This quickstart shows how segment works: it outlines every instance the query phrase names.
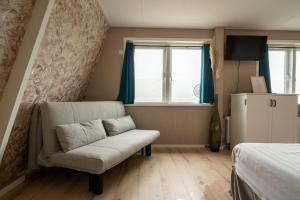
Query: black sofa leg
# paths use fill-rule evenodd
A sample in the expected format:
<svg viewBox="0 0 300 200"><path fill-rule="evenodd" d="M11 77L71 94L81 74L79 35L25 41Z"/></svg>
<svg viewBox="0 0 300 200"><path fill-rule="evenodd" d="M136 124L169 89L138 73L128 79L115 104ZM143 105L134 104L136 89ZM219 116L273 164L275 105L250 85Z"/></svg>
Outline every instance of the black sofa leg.
<svg viewBox="0 0 300 200"><path fill-rule="evenodd" d="M95 194L102 194L103 190L103 181L102 174L98 175L99 174L89 174L89 191L93 192Z"/></svg>
<svg viewBox="0 0 300 200"><path fill-rule="evenodd" d="M46 168L42 166L40 168L41 175L43 178L46 177Z"/></svg>
<svg viewBox="0 0 300 200"><path fill-rule="evenodd" d="M151 144L150 144L145 147L146 155L147 156L149 156L147 157L151 156Z"/></svg>

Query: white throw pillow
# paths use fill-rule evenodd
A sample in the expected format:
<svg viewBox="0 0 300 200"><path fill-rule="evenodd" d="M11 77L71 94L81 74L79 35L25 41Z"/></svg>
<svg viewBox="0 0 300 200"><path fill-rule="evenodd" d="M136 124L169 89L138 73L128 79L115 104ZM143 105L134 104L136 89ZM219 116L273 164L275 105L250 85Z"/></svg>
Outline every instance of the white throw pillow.
<svg viewBox="0 0 300 200"><path fill-rule="evenodd" d="M106 137L106 133L102 123L102 119L97 119L99 120L94 120L87 122L69 124L61 125L56 126L56 131L59 142L63 151L66 152L79 147L89 144L98 140L104 139Z"/></svg>
<svg viewBox="0 0 300 200"><path fill-rule="evenodd" d="M130 116L126 116L124 117L113 119L108 119L102 120L104 126L106 130L108 135L111 136L117 135L124 132L131 130L136 128L135 124L133 120Z"/></svg>

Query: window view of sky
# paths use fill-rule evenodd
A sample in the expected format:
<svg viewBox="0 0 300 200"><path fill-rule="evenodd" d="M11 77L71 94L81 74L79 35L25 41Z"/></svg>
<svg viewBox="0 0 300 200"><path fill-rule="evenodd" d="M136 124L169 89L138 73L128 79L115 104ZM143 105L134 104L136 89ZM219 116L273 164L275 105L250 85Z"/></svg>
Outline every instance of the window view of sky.
<svg viewBox="0 0 300 200"><path fill-rule="evenodd" d="M193 90L196 85L200 83L200 77L201 69L200 71L201 61L201 49L172 49L172 56L171 60L172 66L172 89L171 102L191 102L198 103L200 99L194 95Z"/></svg>
<svg viewBox="0 0 300 200"><path fill-rule="evenodd" d="M272 92L275 93L284 93L284 78L285 72L284 74L285 66L285 51L283 50L270 50L269 52L269 56L270 72L271 82Z"/></svg>
<svg viewBox="0 0 300 200"><path fill-rule="evenodd" d="M166 49L162 48L135 48L135 102L164 102L164 95L171 103L181 102L198 103L200 98L195 96L193 90L200 83L201 63L201 49L170 48L170 59L164 58ZM163 78L164 70L167 71L166 68L169 68L170 73L166 75L165 79ZM164 60L169 60L170 63L164 67Z"/></svg>
<svg viewBox="0 0 300 200"><path fill-rule="evenodd" d="M163 98L162 91L163 93L163 49L150 49L152 48L145 49L141 49L137 48L135 51L135 61L134 59L135 65L135 102L162 102Z"/></svg>
<svg viewBox="0 0 300 200"><path fill-rule="evenodd" d="M295 92L296 94L300 94L300 51L299 49L296 53L296 79ZM300 99L300 98L298 98L298 102Z"/></svg>

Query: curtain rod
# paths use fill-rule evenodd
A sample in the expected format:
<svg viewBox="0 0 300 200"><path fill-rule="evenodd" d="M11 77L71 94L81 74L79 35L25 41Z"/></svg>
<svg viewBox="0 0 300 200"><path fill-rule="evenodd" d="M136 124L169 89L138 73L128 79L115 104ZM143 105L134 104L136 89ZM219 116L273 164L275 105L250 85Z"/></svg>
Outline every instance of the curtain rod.
<svg viewBox="0 0 300 200"><path fill-rule="evenodd" d="M146 45L142 44L134 44L134 46L149 47L184 47L188 48L188 47L192 48L195 47L203 47L203 45L148 45L144 44Z"/></svg>
<svg viewBox="0 0 300 200"><path fill-rule="evenodd" d="M269 45L269 48L273 48L271 49L277 48L282 49L280 48L291 49L300 49L300 46L298 47L282 46L275 46Z"/></svg>

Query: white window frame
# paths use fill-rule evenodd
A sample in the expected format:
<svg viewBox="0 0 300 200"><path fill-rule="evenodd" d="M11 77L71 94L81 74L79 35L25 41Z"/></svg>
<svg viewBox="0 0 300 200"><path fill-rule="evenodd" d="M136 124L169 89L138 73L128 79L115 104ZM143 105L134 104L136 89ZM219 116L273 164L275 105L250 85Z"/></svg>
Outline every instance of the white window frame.
<svg viewBox="0 0 300 200"><path fill-rule="evenodd" d="M135 45L135 49L143 49L147 48L152 49L150 48L157 49L162 49L163 51L163 79L162 96L163 94L162 102L136 102L132 104L126 106L207 106L207 104L203 104L192 102L173 102L171 101L172 89L172 65L171 61L172 55L172 49L201 49L201 48L204 43L203 41L199 42L199 41L195 42L193 41L187 43L185 42L179 42L181 43L173 42L168 42L164 43L160 42L133 42L136 46ZM209 103L208 106L212 106ZM200 66L199 69L201 70Z"/></svg>
<svg viewBox="0 0 300 200"><path fill-rule="evenodd" d="M300 51L300 47L296 46L286 45L282 44L284 45L269 45L269 51L276 51L276 50L280 51L284 50L285 52L285 56L284 75L284 93L287 94L297 94L295 93L296 87L296 61L296 55L297 51Z"/></svg>

